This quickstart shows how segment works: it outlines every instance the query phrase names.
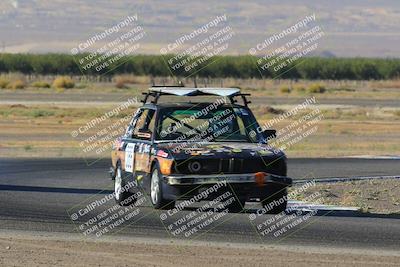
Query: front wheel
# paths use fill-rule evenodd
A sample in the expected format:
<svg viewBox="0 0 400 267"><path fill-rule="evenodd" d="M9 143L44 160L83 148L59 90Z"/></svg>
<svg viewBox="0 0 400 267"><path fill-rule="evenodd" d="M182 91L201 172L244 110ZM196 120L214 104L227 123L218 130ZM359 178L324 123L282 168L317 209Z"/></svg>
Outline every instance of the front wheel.
<svg viewBox="0 0 400 267"><path fill-rule="evenodd" d="M163 198L161 175L161 173L156 165L153 169L151 175L150 193L151 201L155 209L173 209L175 206L175 201L168 200Z"/></svg>
<svg viewBox="0 0 400 267"><path fill-rule="evenodd" d="M120 166L121 165L118 165L115 173L114 184L114 192L115 196L114 196L116 203L120 205L121 206L128 206L134 204L136 201L135 195L125 188L126 182L125 184L124 178L122 175L122 170Z"/></svg>

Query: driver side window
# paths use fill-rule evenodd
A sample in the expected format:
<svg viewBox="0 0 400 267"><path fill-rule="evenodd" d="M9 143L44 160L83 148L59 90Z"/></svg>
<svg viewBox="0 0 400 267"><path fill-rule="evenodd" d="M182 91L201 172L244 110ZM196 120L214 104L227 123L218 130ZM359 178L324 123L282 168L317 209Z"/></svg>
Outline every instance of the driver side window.
<svg viewBox="0 0 400 267"><path fill-rule="evenodd" d="M133 130L132 138L141 139L150 139L154 129L155 119L155 110L149 109L142 109L137 120Z"/></svg>

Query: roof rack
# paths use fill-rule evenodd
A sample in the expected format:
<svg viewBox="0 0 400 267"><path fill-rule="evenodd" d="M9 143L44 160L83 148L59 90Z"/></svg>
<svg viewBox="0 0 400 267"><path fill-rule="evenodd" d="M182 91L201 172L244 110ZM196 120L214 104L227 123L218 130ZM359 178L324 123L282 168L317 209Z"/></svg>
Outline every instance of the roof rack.
<svg viewBox="0 0 400 267"><path fill-rule="evenodd" d="M150 103L156 104L161 96L165 95L174 96L203 96L210 95L228 97L231 103L234 104L238 103L237 97L241 98L245 106L247 106L252 102L247 100L246 96L250 96L250 94L241 93L239 88L191 88L180 86L154 86L148 89L150 91L142 93L144 95L144 99L141 102L145 104ZM154 98L148 102L149 98L150 97Z"/></svg>

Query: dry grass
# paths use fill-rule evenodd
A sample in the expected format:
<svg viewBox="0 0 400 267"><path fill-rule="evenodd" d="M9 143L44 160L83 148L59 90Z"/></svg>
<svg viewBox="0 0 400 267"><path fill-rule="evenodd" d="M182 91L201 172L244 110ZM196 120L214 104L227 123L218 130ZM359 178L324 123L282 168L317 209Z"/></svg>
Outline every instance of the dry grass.
<svg viewBox="0 0 400 267"><path fill-rule="evenodd" d="M197 85L200 87L239 87L245 92L250 93L254 96L281 97L306 97L310 95L315 94L314 89L309 89L318 84L322 85L326 89L324 94L319 93L321 89L316 89L318 94L318 99L356 98L391 99L400 99L400 90L397 91L399 80L379 81L358 81L342 80L338 81L330 80L305 80L261 79L207 78L197 78ZM85 92L91 91L104 92L118 92L117 88L132 89L132 92L146 90L151 84L151 79L147 76L136 76L127 74L117 75L112 78L87 77L83 78L78 76L73 78L74 81L80 82L80 86L75 84L74 90L79 90ZM35 77L27 76L18 73L4 74L0 76L0 88L5 87L6 89L8 83L17 80L27 80L26 90L38 89L40 87L35 87L35 82L50 81L55 78L48 76L39 76ZM172 85L177 84L177 79L173 77L154 77L155 84L162 85ZM181 81L187 86L194 86L193 78L185 78ZM58 92L64 90L62 86L53 89Z"/></svg>
<svg viewBox="0 0 400 267"><path fill-rule="evenodd" d="M12 89L14 90L19 89L23 89L27 86L26 85L25 81L21 80L17 80L10 82L7 86L8 89Z"/></svg>
<svg viewBox="0 0 400 267"><path fill-rule="evenodd" d="M0 78L0 88L5 89L3 88L7 88L8 84L10 83L8 79L1 77Z"/></svg>
<svg viewBox="0 0 400 267"><path fill-rule="evenodd" d="M113 79L117 88L124 88L128 87L125 85L130 84L144 84L149 85L150 83L150 78L147 76L137 76L126 74L122 75L115 75Z"/></svg>
<svg viewBox="0 0 400 267"><path fill-rule="evenodd" d="M14 73L10 74L4 74L0 75L0 87L1 89L5 89L5 88L14 90L17 89L24 89L26 86L26 76L22 74L18 73Z"/></svg>
<svg viewBox="0 0 400 267"><path fill-rule="evenodd" d="M326 90L326 89L325 85L317 83L315 84L310 85L308 89L307 90L309 93L314 94L316 93L321 94L325 92Z"/></svg>
<svg viewBox="0 0 400 267"><path fill-rule="evenodd" d="M64 88L62 89L74 88L75 84L75 83L70 77L66 76L60 76L62 77L57 77L53 82L53 87L56 88Z"/></svg>
<svg viewBox="0 0 400 267"><path fill-rule="evenodd" d="M389 88L400 89L400 80L385 80L383 81L371 81L369 86L372 88Z"/></svg>
<svg viewBox="0 0 400 267"><path fill-rule="evenodd" d="M31 86L37 88L50 88L51 86L48 82L42 81L36 81L32 83Z"/></svg>
<svg viewBox="0 0 400 267"><path fill-rule="evenodd" d="M285 86L284 86L279 89L281 93L285 93L286 94L291 92L291 89L289 87Z"/></svg>
<svg viewBox="0 0 400 267"><path fill-rule="evenodd" d="M283 94L288 94L293 92L299 94L306 94L304 93L313 94L321 94L326 92L327 90L325 86L325 85L319 83L315 83L313 84L312 84L307 87L301 84L296 84L284 85L279 88L279 92ZM334 88L329 91L333 91L337 89Z"/></svg>

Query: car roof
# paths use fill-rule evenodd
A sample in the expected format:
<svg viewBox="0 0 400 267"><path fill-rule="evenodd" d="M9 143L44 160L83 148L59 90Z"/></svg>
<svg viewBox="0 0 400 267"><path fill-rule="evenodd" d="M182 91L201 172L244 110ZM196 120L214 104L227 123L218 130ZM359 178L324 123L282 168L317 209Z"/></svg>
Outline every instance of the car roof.
<svg viewBox="0 0 400 267"><path fill-rule="evenodd" d="M219 88L215 87L201 88L192 88L186 87L182 88L176 87L152 87L148 89L151 92L156 92L161 93L166 95L185 96L195 96L208 95L221 96L225 97L234 96L240 94L240 89L238 88Z"/></svg>
<svg viewBox="0 0 400 267"><path fill-rule="evenodd" d="M241 93L239 88L206 87L202 88L197 88L170 86L154 86L150 88L148 92L144 92L141 94L145 95L144 99L141 101L145 106L154 108L159 107L164 107L169 105L159 103L160 96L175 96L187 98L188 97L190 98L196 96L206 97L215 96L223 97L224 99L230 101L224 102L226 103L230 102L232 105L244 107L245 106L252 102L245 97L251 95L247 93ZM185 99L178 104L175 99L171 101L173 106L180 105L194 106L193 101ZM197 99L200 101L207 102L203 105L209 104L214 102L204 99ZM238 105L238 98L242 99L243 105ZM195 103L198 105L199 103Z"/></svg>
<svg viewBox="0 0 400 267"><path fill-rule="evenodd" d="M150 108L154 109L157 108L161 109L166 108L192 108L196 106L199 107L205 107L210 105L214 103L212 102L176 102L172 103L170 102L166 102L164 103L156 103L158 104L148 103L142 106L145 108ZM219 106L223 107L234 107L247 108L244 106L235 104L227 103Z"/></svg>

